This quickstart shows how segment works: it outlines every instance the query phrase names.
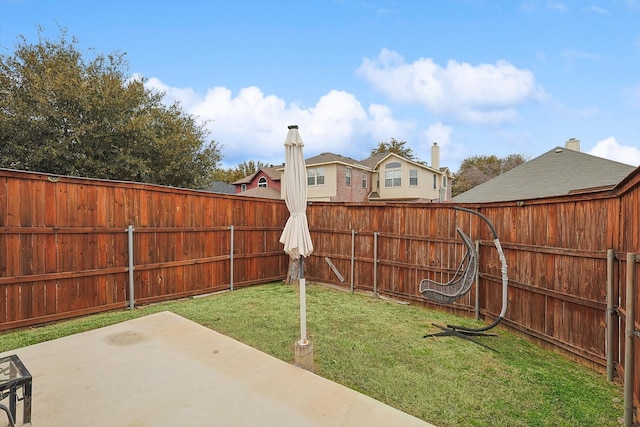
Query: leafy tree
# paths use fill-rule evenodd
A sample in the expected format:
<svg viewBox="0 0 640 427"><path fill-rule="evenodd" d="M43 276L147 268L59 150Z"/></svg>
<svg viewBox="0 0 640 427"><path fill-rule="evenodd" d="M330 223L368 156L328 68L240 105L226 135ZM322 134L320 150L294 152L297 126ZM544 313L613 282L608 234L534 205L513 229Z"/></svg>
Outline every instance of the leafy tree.
<svg viewBox="0 0 640 427"><path fill-rule="evenodd" d="M235 180L237 180L255 173L262 168L270 167L269 165L260 161L254 162L253 160L249 160L237 165L234 171L237 177Z"/></svg>
<svg viewBox="0 0 640 427"><path fill-rule="evenodd" d="M144 87L145 79L131 79L126 74L127 65L124 53L116 52L106 56L99 54L87 60L79 50L76 38L68 40L66 30L60 30L60 40L54 41L43 38L40 28L38 42L32 45L21 35L12 55L0 54L0 167L76 176L143 182L191 188L204 188L213 178L213 172L221 157L217 142L207 140L209 131L192 116L185 113L178 104L167 106L162 103L165 94L151 91Z"/></svg>
<svg viewBox="0 0 640 427"><path fill-rule="evenodd" d="M240 180L240 179L253 174L262 168L271 166L260 161L249 160L239 164L235 168L223 169L217 169L214 175L215 180L230 183Z"/></svg>
<svg viewBox="0 0 640 427"><path fill-rule="evenodd" d="M503 158L499 158L495 155L483 156L474 156L464 159L461 164L460 169L454 174L453 179L452 195L455 196L469 190L474 187L481 184L526 162L527 158L520 154L511 154Z"/></svg>
<svg viewBox="0 0 640 427"><path fill-rule="evenodd" d="M381 154L394 153L413 161L418 161L412 149L408 147L405 147L407 141L398 141L392 137L389 142L382 141L378 143L377 147L371 150L371 156L373 156Z"/></svg>

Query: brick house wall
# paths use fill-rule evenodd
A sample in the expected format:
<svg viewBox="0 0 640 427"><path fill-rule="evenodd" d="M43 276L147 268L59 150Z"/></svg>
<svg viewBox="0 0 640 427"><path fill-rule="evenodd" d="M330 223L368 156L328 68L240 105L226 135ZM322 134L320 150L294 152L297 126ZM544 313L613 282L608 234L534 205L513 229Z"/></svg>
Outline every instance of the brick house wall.
<svg viewBox="0 0 640 427"><path fill-rule="evenodd" d="M336 196L331 198L331 201L340 202L366 202L371 191L371 173L357 168L350 168L339 163L337 166L336 175L337 182ZM347 168L351 170L351 185L346 185ZM367 186L363 188L362 178L365 173L367 176Z"/></svg>

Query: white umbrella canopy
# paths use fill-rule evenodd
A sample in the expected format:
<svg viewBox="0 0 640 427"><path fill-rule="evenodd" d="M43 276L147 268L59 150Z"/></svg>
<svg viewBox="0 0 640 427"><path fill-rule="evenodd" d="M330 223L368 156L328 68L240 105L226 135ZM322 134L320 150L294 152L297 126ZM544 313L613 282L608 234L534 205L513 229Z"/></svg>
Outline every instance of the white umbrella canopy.
<svg viewBox="0 0 640 427"><path fill-rule="evenodd" d="M290 126L285 142L285 163L283 193L290 215L285 225L280 241L284 246L284 250L290 257L295 259L309 256L313 251L313 245L311 239L306 215L307 197L307 175L303 152L304 144L299 134L298 126Z"/></svg>
<svg viewBox="0 0 640 427"><path fill-rule="evenodd" d="M283 189L285 201L290 213L282 234L280 240L284 245L285 252L289 254L290 258L300 260L299 272L300 316L300 339L297 343L297 347L301 346L306 347L310 345L307 337L306 324L306 299L305 280L303 270L303 259L312 253L313 247L309 231L306 214L307 196L307 175L303 152L303 142L298 131L298 126L293 125L288 127L288 132L285 142L285 167Z"/></svg>

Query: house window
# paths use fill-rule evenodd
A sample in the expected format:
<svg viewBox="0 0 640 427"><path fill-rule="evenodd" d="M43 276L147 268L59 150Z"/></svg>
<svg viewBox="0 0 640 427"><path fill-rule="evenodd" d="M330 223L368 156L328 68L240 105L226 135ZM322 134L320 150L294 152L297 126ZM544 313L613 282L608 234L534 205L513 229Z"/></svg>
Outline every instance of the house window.
<svg viewBox="0 0 640 427"><path fill-rule="evenodd" d="M447 179L446 175L443 175L442 177L442 181L443 185L442 183L443 188L446 188L447 186Z"/></svg>
<svg viewBox="0 0 640 427"><path fill-rule="evenodd" d="M411 169L409 172L409 185L412 186L418 186L418 170L416 169Z"/></svg>
<svg viewBox="0 0 640 427"><path fill-rule="evenodd" d="M368 178L366 172L364 172L362 176L362 186L363 188L367 188L368 186Z"/></svg>
<svg viewBox="0 0 640 427"><path fill-rule="evenodd" d="M261 177L258 182L258 187L266 188L267 186L267 179L265 177Z"/></svg>
<svg viewBox="0 0 640 427"><path fill-rule="evenodd" d="M319 185L323 185L325 181L325 167L320 167L318 168L313 168L307 169L307 173L308 185L311 186Z"/></svg>
<svg viewBox="0 0 640 427"><path fill-rule="evenodd" d="M346 171L346 186L351 186L351 168L347 168Z"/></svg>
<svg viewBox="0 0 640 427"><path fill-rule="evenodd" d="M392 162L385 165L385 187L397 187L401 186L401 164L398 162Z"/></svg>
<svg viewBox="0 0 640 427"><path fill-rule="evenodd" d="M433 178L433 188L434 190L437 189L437 177L434 173Z"/></svg>

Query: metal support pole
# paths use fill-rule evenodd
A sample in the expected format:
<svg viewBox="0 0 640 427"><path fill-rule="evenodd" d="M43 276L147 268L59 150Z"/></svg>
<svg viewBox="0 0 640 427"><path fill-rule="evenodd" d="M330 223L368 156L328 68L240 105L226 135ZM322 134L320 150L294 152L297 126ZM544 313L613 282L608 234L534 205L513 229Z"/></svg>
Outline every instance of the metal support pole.
<svg viewBox="0 0 640 427"><path fill-rule="evenodd" d="M606 346L607 368L607 377L608 381L614 381L614 320L615 306L618 302L613 300L614 296L614 278L615 256L615 251L612 249L607 249L607 300L606 323L607 328L606 335Z"/></svg>
<svg viewBox="0 0 640 427"><path fill-rule="evenodd" d="M234 289L234 227L232 224L230 227L230 290L233 291Z"/></svg>
<svg viewBox="0 0 640 427"><path fill-rule="evenodd" d="M480 295L479 281L480 283L479 276L479 271L477 275L476 273L475 282L475 320L479 320L480 318ZM477 260L479 266L480 265L480 261L479 256L480 242L476 240L475 244L477 257L478 261Z"/></svg>
<svg viewBox="0 0 640 427"><path fill-rule="evenodd" d="M129 266L128 270L129 274L129 309L133 310L135 308L134 287L134 264L133 241L133 232L134 230L132 225L129 225L127 230L128 234L128 254Z"/></svg>
<svg viewBox="0 0 640 427"><path fill-rule="evenodd" d="M352 294L354 291L354 282L355 260L355 231L356 230L352 229L351 236L351 277L350 290Z"/></svg>
<svg viewBox="0 0 640 427"><path fill-rule="evenodd" d="M304 257L300 256L299 261L300 264L299 269L300 274L299 283L300 312L300 321L301 335L299 344L304 345L308 344L306 323L306 280L304 277L304 271L303 258Z"/></svg>
<svg viewBox="0 0 640 427"><path fill-rule="evenodd" d="M377 268L378 260L377 256L378 238L379 233L378 232L374 232L374 264L373 277L374 293L374 297L378 298L377 276Z"/></svg>
<svg viewBox="0 0 640 427"><path fill-rule="evenodd" d="M624 421L625 427L633 427L633 400L634 378L634 344L633 340L635 333L635 313L636 291L635 269L636 255L628 253L626 259L627 263L626 290L625 340L624 383Z"/></svg>

